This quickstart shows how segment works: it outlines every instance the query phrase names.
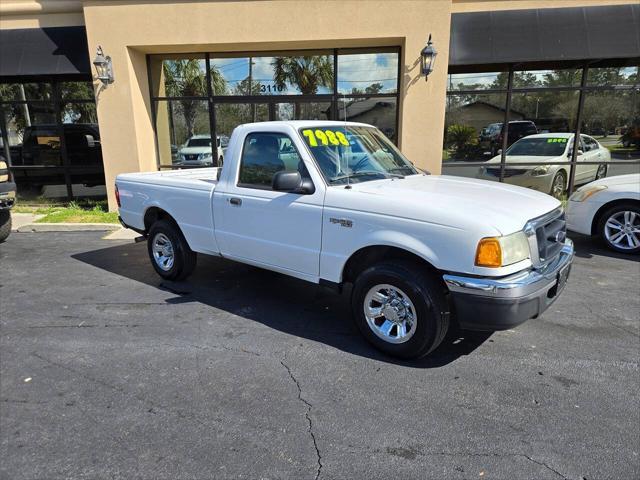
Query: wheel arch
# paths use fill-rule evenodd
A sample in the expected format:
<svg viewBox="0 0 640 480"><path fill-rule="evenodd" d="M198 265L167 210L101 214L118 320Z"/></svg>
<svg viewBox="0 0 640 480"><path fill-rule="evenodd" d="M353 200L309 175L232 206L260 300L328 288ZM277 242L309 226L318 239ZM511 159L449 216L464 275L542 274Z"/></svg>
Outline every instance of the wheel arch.
<svg viewBox="0 0 640 480"><path fill-rule="evenodd" d="M626 204L630 204L640 208L640 200L629 198L621 198L612 200L602 205L595 213L591 223L591 235L598 235L598 225L602 217L607 210L618 205Z"/></svg>
<svg viewBox="0 0 640 480"><path fill-rule="evenodd" d="M422 265L429 270L435 272L440 272L430 260L426 259L424 255L416 251L407 248L389 244L374 244L365 246L352 253L345 263L342 270L341 279L341 283L353 283L360 273L370 266L381 260L398 259L412 260Z"/></svg>
<svg viewBox="0 0 640 480"><path fill-rule="evenodd" d="M161 207L156 205L151 205L146 209L143 217L144 227L144 234L148 235L152 225L159 220L166 220L172 223L178 230L191 249L193 247L177 221L172 215L172 214Z"/></svg>

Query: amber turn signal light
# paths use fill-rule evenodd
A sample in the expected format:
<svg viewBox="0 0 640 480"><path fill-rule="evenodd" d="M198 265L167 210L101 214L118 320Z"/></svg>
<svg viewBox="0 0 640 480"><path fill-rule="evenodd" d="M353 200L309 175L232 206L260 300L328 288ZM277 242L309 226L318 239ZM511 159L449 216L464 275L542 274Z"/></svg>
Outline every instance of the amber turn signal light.
<svg viewBox="0 0 640 480"><path fill-rule="evenodd" d="M481 239L478 245L476 253L475 262L476 266L493 268L502 267L502 254L500 242L497 238L490 237Z"/></svg>

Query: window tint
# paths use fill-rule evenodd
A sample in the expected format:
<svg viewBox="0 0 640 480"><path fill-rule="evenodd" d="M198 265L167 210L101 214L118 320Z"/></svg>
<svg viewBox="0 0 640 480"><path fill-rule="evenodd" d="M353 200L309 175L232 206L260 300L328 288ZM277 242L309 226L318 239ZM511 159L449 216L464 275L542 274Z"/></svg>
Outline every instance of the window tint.
<svg viewBox="0 0 640 480"><path fill-rule="evenodd" d="M599 148L597 142L593 139L591 137L585 136L583 134L582 138L583 144L584 142L584 147L585 151L589 151L596 150Z"/></svg>
<svg viewBox="0 0 640 480"><path fill-rule="evenodd" d="M243 148L238 185L254 188L271 189L273 177L278 171L299 171L303 178L309 176L296 148L290 138L284 133L250 133L245 139Z"/></svg>

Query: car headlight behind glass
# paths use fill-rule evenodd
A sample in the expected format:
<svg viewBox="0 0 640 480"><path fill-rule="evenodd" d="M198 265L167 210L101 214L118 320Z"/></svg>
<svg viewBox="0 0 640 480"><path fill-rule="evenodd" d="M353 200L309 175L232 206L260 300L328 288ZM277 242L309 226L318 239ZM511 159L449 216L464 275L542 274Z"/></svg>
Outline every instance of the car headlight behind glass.
<svg viewBox="0 0 640 480"><path fill-rule="evenodd" d="M524 232L520 231L510 235L498 237L489 237L481 239L477 248L475 262L476 266L495 268L506 266L522 261L530 257L530 252L528 240Z"/></svg>
<svg viewBox="0 0 640 480"><path fill-rule="evenodd" d="M550 168L550 165L542 165L537 167L531 172L532 176L539 176L547 174Z"/></svg>
<svg viewBox="0 0 640 480"><path fill-rule="evenodd" d="M198 159L201 160L205 160L212 157L212 154L208 153L202 153L198 155Z"/></svg>
<svg viewBox="0 0 640 480"><path fill-rule="evenodd" d="M588 186L588 185L578 190L570 197L570 201L581 202L586 200L593 195L607 188L605 185L600 185Z"/></svg>

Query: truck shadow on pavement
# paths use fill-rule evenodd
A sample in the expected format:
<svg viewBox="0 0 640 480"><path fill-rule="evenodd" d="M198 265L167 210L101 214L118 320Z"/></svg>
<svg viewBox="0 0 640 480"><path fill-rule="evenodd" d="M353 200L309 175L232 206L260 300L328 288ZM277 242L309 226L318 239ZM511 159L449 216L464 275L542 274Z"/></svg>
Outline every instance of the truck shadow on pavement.
<svg viewBox="0 0 640 480"><path fill-rule="evenodd" d="M167 304L183 304L197 302L262 324L276 330L325 344L352 354L386 362L417 368L436 368L449 364L462 356L470 354L491 336L490 332L465 332L453 327L439 347L426 358L413 361L403 361L378 352L362 338L351 319L348 290L339 295L323 287L277 273L214 257L199 255L195 272L186 282L163 281L154 271L147 256L146 243L136 244L131 243L75 254L72 258L101 269L176 295L166 300Z"/></svg>

